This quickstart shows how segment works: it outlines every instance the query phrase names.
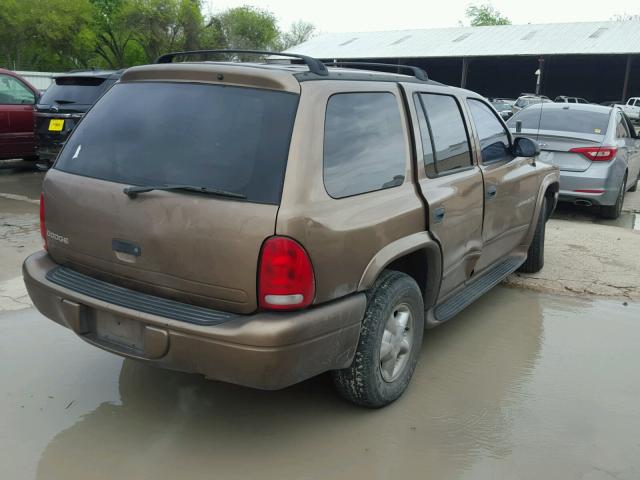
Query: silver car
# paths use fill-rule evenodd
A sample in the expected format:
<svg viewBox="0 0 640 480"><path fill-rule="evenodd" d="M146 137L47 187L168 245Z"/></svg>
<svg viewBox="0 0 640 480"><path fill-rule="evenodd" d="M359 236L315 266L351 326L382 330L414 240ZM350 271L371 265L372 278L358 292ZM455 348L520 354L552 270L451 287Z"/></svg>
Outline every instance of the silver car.
<svg viewBox="0 0 640 480"><path fill-rule="evenodd" d="M540 160L558 166L560 170L560 200L578 205L599 206L602 217L616 219L620 214L626 190L635 191L640 174L640 140L629 120L620 109L596 105L549 103L542 103L522 110L509 119L507 123L512 132L538 141L541 151Z"/></svg>
<svg viewBox="0 0 640 480"><path fill-rule="evenodd" d="M514 114L518 112L523 109L532 105L544 103L551 103L551 101L548 97L540 95L530 94L522 94L515 102L512 106L512 113Z"/></svg>

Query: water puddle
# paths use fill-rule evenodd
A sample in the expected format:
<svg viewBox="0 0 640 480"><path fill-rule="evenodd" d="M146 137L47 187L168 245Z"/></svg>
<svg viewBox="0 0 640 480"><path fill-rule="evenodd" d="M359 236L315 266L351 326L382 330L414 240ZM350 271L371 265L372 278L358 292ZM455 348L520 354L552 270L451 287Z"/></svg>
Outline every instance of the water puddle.
<svg viewBox="0 0 640 480"><path fill-rule="evenodd" d="M624 304L620 301L591 301L498 287L450 322L426 333L419 365L406 395L388 408L372 411L355 408L335 397L326 375L279 392L262 392L205 380L201 377L157 369L95 349L32 310L0 315L4 328L0 340L0 376L3 380L3 394L0 398L0 460L5 478L74 479L218 478L225 479L353 479L426 478L461 479L610 478L637 478L640 456L637 434L640 423L640 379L637 366L640 360L640 304Z"/></svg>

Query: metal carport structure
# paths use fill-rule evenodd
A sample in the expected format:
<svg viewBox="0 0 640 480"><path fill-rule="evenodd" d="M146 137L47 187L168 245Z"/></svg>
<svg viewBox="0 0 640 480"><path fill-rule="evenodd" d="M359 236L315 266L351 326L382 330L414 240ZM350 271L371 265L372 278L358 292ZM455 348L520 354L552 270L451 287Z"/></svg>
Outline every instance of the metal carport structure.
<svg viewBox="0 0 640 480"><path fill-rule="evenodd" d="M640 25L638 21L620 22L595 22L448 28L371 32L322 34L288 50L292 53L306 54L323 60L371 61L414 65L424 68L434 80L471 89L489 97L515 97L522 92L533 92L536 88L536 71L540 70L540 92L549 96L566 95L585 97L593 101L620 101L630 96L640 96Z"/></svg>

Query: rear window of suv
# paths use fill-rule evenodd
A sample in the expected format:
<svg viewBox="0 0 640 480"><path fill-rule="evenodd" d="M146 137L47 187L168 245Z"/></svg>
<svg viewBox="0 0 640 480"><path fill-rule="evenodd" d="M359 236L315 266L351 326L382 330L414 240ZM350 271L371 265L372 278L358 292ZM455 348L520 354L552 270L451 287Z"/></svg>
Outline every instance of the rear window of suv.
<svg viewBox="0 0 640 480"><path fill-rule="evenodd" d="M68 140L55 165L56 169L71 173L129 185L160 185L177 184L221 189L245 195L249 202L279 204L289 145L298 99L296 94L258 89L215 85L137 82L116 84L91 110Z"/></svg>
<svg viewBox="0 0 640 480"><path fill-rule="evenodd" d="M552 109L542 109L538 108L523 109L506 122L509 128L516 128L516 122L522 121L522 129L572 132L588 134L605 135L608 127L610 114L605 112L598 112L579 109L566 108Z"/></svg>
<svg viewBox="0 0 640 480"><path fill-rule="evenodd" d="M55 79L55 83L49 86L37 103L45 105L62 104L72 104L92 105L98 98L104 90L105 86L105 82L113 83L105 78L93 77L61 77Z"/></svg>

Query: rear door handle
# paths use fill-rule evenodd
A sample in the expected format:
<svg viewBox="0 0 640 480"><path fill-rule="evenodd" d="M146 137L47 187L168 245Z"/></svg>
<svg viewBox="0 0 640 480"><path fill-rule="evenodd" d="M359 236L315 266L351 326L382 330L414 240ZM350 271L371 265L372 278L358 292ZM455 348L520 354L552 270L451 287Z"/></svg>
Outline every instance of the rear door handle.
<svg viewBox="0 0 640 480"><path fill-rule="evenodd" d="M486 198L489 199L495 198L495 197L497 193L497 187L494 185L491 185L487 186L486 194Z"/></svg>
<svg viewBox="0 0 640 480"><path fill-rule="evenodd" d="M434 223L440 223L444 219L445 215L446 212L444 207L439 207L434 210L433 219L434 217Z"/></svg>

